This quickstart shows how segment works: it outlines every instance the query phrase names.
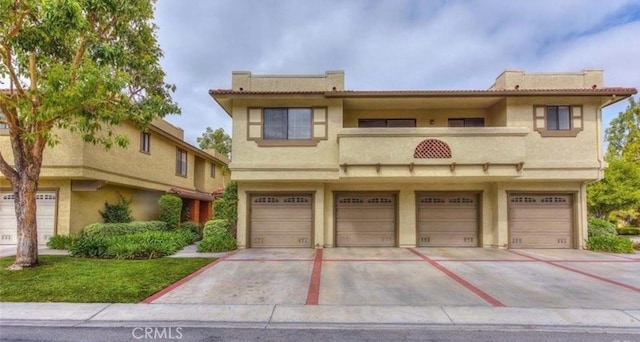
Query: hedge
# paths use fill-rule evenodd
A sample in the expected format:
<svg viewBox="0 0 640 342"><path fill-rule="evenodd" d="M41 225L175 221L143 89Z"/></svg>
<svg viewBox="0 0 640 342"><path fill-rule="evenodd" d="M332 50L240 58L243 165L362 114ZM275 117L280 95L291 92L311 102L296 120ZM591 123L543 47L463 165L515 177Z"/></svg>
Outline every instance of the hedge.
<svg viewBox="0 0 640 342"><path fill-rule="evenodd" d="M185 230L178 231L147 231L124 235L94 235L92 236L84 235L72 243L69 249L70 255L77 257L112 258L121 259L146 259L162 257L173 254L188 245L193 243L196 237L191 231Z"/></svg>
<svg viewBox="0 0 640 342"><path fill-rule="evenodd" d="M617 235L616 226L612 223L606 220L596 218L592 217L588 217L588 237L605 236L613 236Z"/></svg>
<svg viewBox="0 0 640 342"><path fill-rule="evenodd" d="M203 238L198 247L197 252L224 252L236 249L237 247L237 242L229 230L230 224L228 220L216 219L218 220L211 220L206 223L203 230Z"/></svg>
<svg viewBox="0 0 640 342"><path fill-rule="evenodd" d="M592 237L589 237L587 241L587 248L591 250L615 253L620 253L635 254L634 245L632 240L628 238L619 236L596 236Z"/></svg>
<svg viewBox="0 0 640 342"><path fill-rule="evenodd" d="M83 229L82 235L87 237L104 236L124 235L138 233L148 231L162 231L168 229L166 222L160 221L134 221L136 222L122 223L94 223L87 226Z"/></svg>
<svg viewBox="0 0 640 342"><path fill-rule="evenodd" d="M623 227L621 228L616 228L618 235L640 235L640 227Z"/></svg>
<svg viewBox="0 0 640 342"><path fill-rule="evenodd" d="M167 223L169 230L173 230L178 228L180 224L181 219L182 205L182 199L175 195L170 194L166 194L161 196L158 202L159 208L159 220Z"/></svg>

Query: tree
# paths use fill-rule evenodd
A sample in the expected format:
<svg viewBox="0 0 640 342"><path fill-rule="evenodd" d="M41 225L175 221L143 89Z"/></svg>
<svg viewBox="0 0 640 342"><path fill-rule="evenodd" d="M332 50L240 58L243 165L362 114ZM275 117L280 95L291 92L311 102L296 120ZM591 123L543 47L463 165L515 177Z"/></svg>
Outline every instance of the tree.
<svg viewBox="0 0 640 342"><path fill-rule="evenodd" d="M590 184L588 188L588 207L590 212L597 217L604 218L614 211L634 211L640 208L640 107L634 98L630 98L629 105L626 110L613 119L605 134L608 143L607 152L605 158L609 163L609 167L605 172L605 178L597 183Z"/></svg>
<svg viewBox="0 0 640 342"><path fill-rule="evenodd" d="M633 97L629 99L629 105L625 111L618 114L618 116L612 120L610 126L606 131L606 138L608 142L607 156L609 159L618 158L631 162L640 163L640 105Z"/></svg>
<svg viewBox="0 0 640 342"><path fill-rule="evenodd" d="M201 135L203 136L197 138L197 142L201 149L214 149L225 156L230 157L231 155L231 137L227 134L225 132L223 128L219 128L214 131L211 127L207 127L205 132Z"/></svg>
<svg viewBox="0 0 640 342"><path fill-rule="evenodd" d="M113 133L112 128L125 121L132 122L143 129L156 117L162 117L170 113L179 113L179 108L170 97L175 87L164 82L165 74L159 64L162 53L155 36L156 26L153 22L154 0L0 0L0 79L9 79L10 88L0 93L0 111L4 113L9 132L13 156L13 166L0 153L0 170L12 185L15 198L15 208L18 226L18 241L16 259L10 270L38 264L35 191L37 191L44 148L57 144L56 130L68 130L76 133L86 142L103 145L108 149L114 145L124 147L128 144L127 137Z"/></svg>
<svg viewBox="0 0 640 342"><path fill-rule="evenodd" d="M605 178L599 182L589 185L588 190L587 204L590 212L595 216L599 218L606 218L610 212L617 210L640 207L640 164L628 162L621 159L614 159L609 161L609 166L605 173Z"/></svg>

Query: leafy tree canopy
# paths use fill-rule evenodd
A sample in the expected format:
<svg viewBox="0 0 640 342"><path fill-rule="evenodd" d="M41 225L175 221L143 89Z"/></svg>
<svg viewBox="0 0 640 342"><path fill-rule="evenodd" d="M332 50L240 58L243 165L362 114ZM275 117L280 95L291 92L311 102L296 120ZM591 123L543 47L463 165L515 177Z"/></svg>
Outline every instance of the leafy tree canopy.
<svg viewBox="0 0 640 342"><path fill-rule="evenodd" d="M205 132L201 135L203 136L197 138L197 142L201 149L214 149L225 156L230 157L231 155L231 143L232 141L230 136L226 134L223 128L219 128L214 131L211 127L207 127Z"/></svg>
<svg viewBox="0 0 640 342"><path fill-rule="evenodd" d="M629 101L629 105L625 111L620 113L617 117L613 119L609 127L606 131L606 139L608 142L607 159L622 159L631 162L640 163L640 106L636 100L632 97Z"/></svg>

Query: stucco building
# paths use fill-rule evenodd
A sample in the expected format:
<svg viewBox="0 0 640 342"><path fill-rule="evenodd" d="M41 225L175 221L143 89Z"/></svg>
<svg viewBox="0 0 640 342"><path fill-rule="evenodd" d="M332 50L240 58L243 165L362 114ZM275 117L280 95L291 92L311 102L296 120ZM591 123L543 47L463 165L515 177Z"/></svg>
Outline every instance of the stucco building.
<svg viewBox="0 0 640 342"><path fill-rule="evenodd" d="M122 197L131 201L132 216L137 220L157 220L158 200L164 193L174 193L180 196L189 208L190 220L204 222L212 216L213 192L223 188L228 175L224 175L221 168L229 163L227 158L213 150L201 150L185 142L183 130L163 120L155 120L144 133L132 124L126 123L117 128L117 133L126 135L130 141L127 148L114 147L106 151L103 146L84 143L80 137L67 131L55 131L61 142L54 147L45 149L37 199L38 241L44 244L52 234L79 233L88 223L103 222L98 210L104 210L104 202L115 203ZM16 244L16 221L12 189L7 179L0 175L0 244ZM6 125L1 125L0 130L0 151L9 164L14 160Z"/></svg>
<svg viewBox="0 0 640 342"><path fill-rule="evenodd" d="M509 248L584 248L587 232L586 185L602 177L606 164L602 158L602 108L637 93L635 88L605 87L601 70L585 70L574 73L532 74L505 70L488 90L345 91L343 72L327 72L323 75L253 75L249 72L233 72L231 89L210 90L210 95L232 117L234 154L230 169L239 186L238 237L240 247L429 246L474 246Z"/></svg>

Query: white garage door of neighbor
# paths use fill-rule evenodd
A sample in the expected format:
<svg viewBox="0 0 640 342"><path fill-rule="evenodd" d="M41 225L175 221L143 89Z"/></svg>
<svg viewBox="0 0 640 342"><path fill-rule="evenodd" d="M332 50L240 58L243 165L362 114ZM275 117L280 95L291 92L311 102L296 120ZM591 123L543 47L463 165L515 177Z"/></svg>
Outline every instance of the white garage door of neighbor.
<svg viewBox="0 0 640 342"><path fill-rule="evenodd" d="M307 194L291 194L287 195L273 194L255 195L251 196L250 231L250 247L311 247L312 239L312 196Z"/></svg>
<svg viewBox="0 0 640 342"><path fill-rule="evenodd" d="M572 248L572 243L573 218L572 211L572 196L568 194L510 194L509 199L509 220L510 248Z"/></svg>
<svg viewBox="0 0 640 342"><path fill-rule="evenodd" d="M46 244L54 233L55 227L57 199L55 192L38 192L36 196L37 214L38 244ZM0 244L5 245L17 244L17 221L15 215L14 194L5 192L0 194Z"/></svg>

